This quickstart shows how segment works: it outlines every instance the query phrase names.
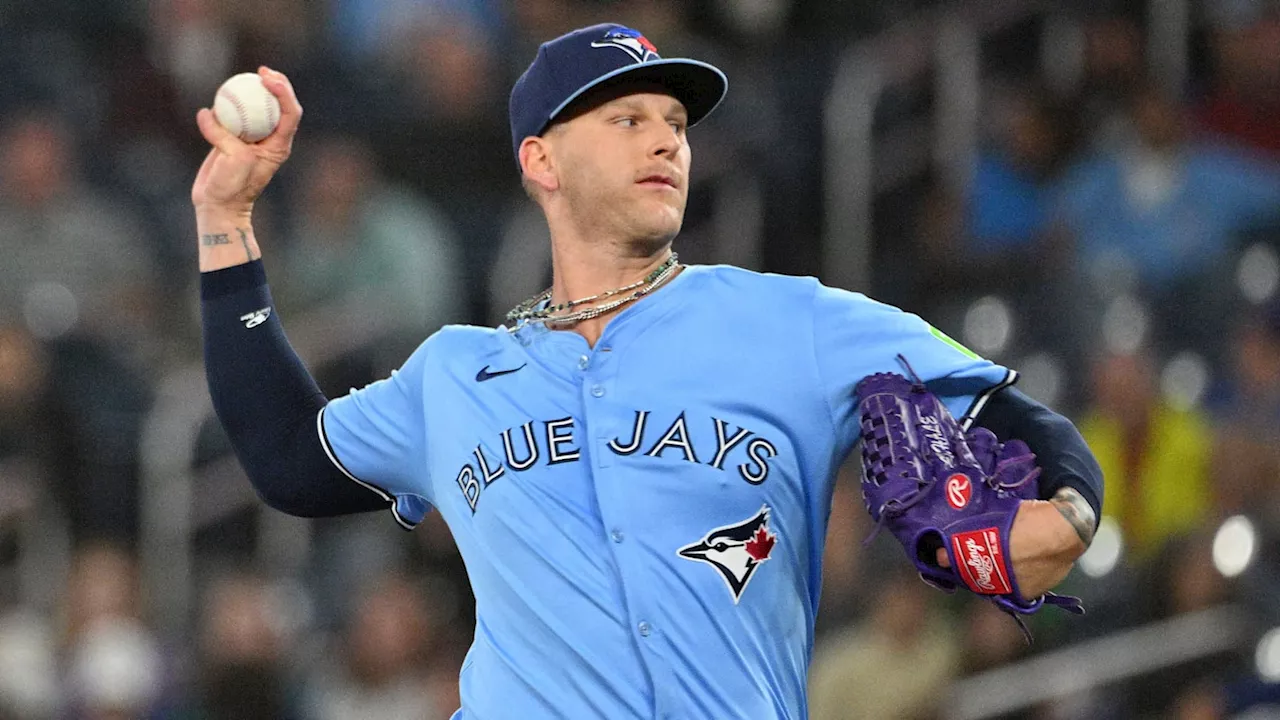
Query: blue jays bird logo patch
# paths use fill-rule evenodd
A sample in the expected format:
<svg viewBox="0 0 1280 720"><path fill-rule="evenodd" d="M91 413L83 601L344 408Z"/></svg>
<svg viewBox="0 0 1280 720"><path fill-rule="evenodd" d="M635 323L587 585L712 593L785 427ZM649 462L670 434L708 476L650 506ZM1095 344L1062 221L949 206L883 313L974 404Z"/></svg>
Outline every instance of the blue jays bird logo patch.
<svg viewBox="0 0 1280 720"><path fill-rule="evenodd" d="M593 48L615 47L621 49L629 54L638 62L645 62L660 58L657 48L637 30L626 28L616 28L606 33L603 39L592 43Z"/></svg>
<svg viewBox="0 0 1280 720"><path fill-rule="evenodd" d="M777 537L768 527L770 508L765 504L756 515L741 523L717 528L708 533L702 540L679 549L678 554L684 558L709 564L720 574L733 596L736 605L750 580L761 563L769 559Z"/></svg>

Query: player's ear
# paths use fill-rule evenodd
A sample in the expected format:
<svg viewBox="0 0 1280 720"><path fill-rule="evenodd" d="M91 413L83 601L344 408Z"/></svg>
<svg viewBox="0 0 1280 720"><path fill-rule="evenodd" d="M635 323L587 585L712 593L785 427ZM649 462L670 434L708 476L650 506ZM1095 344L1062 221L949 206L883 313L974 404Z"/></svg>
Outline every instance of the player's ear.
<svg viewBox="0 0 1280 720"><path fill-rule="evenodd" d="M557 189L559 185L551 152L550 145L545 138L534 136L524 138L518 152L525 181L545 191L552 191Z"/></svg>

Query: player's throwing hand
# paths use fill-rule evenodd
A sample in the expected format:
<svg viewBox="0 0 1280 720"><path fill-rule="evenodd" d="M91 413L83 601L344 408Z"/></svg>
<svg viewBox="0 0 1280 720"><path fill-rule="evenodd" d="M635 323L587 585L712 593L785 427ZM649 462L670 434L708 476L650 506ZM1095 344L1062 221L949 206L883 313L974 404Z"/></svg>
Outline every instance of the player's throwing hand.
<svg viewBox="0 0 1280 720"><path fill-rule="evenodd" d="M192 200L198 215L207 213L247 218L256 200L281 165L288 159L302 113L302 108L288 79L284 74L264 66L257 69L264 85L279 101L281 110L280 121L275 131L257 143L245 143L219 124L211 110L203 107L197 114L197 123L203 136L213 147L200 168L192 189Z"/></svg>

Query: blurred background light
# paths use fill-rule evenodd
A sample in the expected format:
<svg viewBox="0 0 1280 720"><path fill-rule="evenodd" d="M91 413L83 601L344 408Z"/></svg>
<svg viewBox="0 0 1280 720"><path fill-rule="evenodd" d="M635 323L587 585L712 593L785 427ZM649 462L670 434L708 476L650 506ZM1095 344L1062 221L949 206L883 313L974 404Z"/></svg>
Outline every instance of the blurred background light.
<svg viewBox="0 0 1280 720"><path fill-rule="evenodd" d="M1007 303L1001 298L994 296L985 296L974 302L965 314L964 325L965 344L980 354L990 356L997 355L1005 350L1009 343L1014 330L1012 313Z"/></svg>
<svg viewBox="0 0 1280 720"><path fill-rule="evenodd" d="M1186 351L1177 354L1166 364L1161 374L1160 383L1162 394L1175 407L1184 411L1193 408L1199 404L1208 388L1210 379L1210 370L1207 361L1197 353Z"/></svg>
<svg viewBox="0 0 1280 720"><path fill-rule="evenodd" d="M1018 387L1030 396L1047 405L1054 406L1059 402L1066 379L1066 369L1061 359L1049 352L1035 352L1025 357L1016 365L1020 376Z"/></svg>
<svg viewBox="0 0 1280 720"><path fill-rule="evenodd" d="M1230 578L1236 577L1245 571L1253 560L1257 543L1256 531L1252 522L1244 516L1238 515L1229 518L1220 526L1214 538L1212 552L1214 566L1223 577Z"/></svg>
<svg viewBox="0 0 1280 720"><path fill-rule="evenodd" d="M1280 258L1271 246L1261 243L1257 243L1247 248L1241 255L1237 265L1236 280L1241 294L1249 301L1255 304L1261 304L1273 297L1280 283Z"/></svg>
<svg viewBox="0 0 1280 720"><path fill-rule="evenodd" d="M73 293L64 285L52 282L38 282L32 284L26 291L23 302L23 314L26 325L33 336L43 340L52 340L64 335L74 328L79 318L79 310L77 301Z"/></svg>
<svg viewBox="0 0 1280 720"><path fill-rule="evenodd" d="M1263 636L1257 645L1255 653L1255 663L1257 672L1260 677L1268 682L1280 682L1280 626L1270 630Z"/></svg>
<svg viewBox="0 0 1280 720"><path fill-rule="evenodd" d="M1111 517L1105 516L1100 521L1092 543L1087 551L1076 561L1080 570L1090 577L1095 579L1106 576L1115 569L1123 555L1124 547L1123 535L1117 523Z"/></svg>
<svg viewBox="0 0 1280 720"><path fill-rule="evenodd" d="M1150 322L1149 313L1142 303L1130 295L1122 295L1112 300L1103 316L1102 331L1104 346L1108 352L1125 355L1132 354L1142 347L1146 341Z"/></svg>

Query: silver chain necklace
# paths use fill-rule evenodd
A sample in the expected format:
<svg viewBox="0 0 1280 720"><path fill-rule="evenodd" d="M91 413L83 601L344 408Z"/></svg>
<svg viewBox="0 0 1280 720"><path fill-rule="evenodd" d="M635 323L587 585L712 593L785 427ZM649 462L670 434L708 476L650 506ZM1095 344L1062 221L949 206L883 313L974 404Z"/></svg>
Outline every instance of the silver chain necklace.
<svg viewBox="0 0 1280 720"><path fill-rule="evenodd" d="M673 251L668 258L643 279L629 285L584 298L539 308L538 306L550 300L553 291L549 288L522 303L507 313L506 319L514 328L525 322L543 322L556 325L571 324L598 317L646 295L664 284L678 269L678 255ZM560 315L556 315L579 306L628 292L632 294L604 304Z"/></svg>

